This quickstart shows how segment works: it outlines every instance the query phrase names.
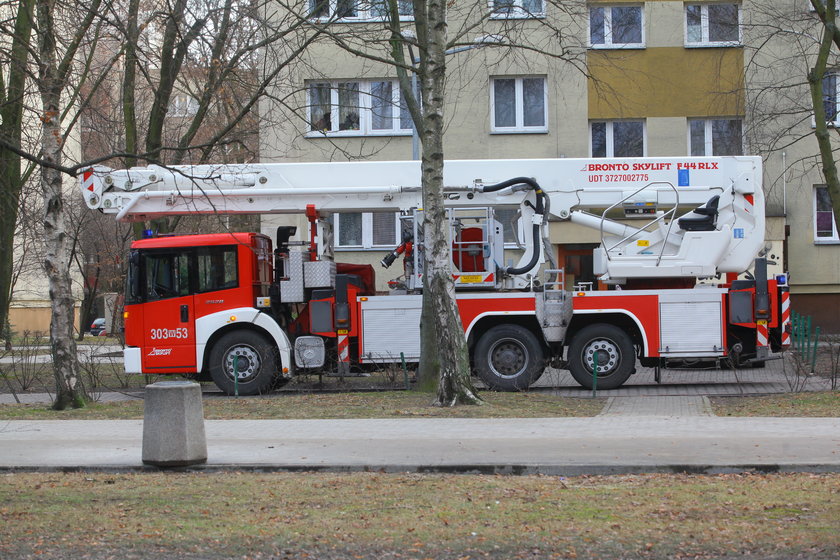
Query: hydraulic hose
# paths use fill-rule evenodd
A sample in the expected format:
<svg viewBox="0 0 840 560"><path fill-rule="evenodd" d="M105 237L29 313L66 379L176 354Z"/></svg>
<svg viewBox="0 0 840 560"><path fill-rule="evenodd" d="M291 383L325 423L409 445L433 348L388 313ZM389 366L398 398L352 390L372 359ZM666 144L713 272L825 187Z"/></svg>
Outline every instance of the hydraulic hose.
<svg viewBox="0 0 840 560"><path fill-rule="evenodd" d="M526 185L532 189L536 195L536 203L534 209L536 215L543 217L545 210L545 195L538 183L533 178L523 177L517 177L492 185L484 185L481 192L495 192L516 185ZM517 275L522 274L531 270L536 266L539 261L539 256L542 250L540 230L542 223L535 223L532 227L532 247L533 247L531 260L525 265L521 267L506 267L502 272L512 275Z"/></svg>

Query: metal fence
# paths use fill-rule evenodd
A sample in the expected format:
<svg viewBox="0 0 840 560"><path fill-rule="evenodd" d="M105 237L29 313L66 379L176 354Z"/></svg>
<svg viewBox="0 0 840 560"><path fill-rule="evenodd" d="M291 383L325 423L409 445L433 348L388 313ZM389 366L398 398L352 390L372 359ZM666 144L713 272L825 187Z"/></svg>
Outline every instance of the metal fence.
<svg viewBox="0 0 840 560"><path fill-rule="evenodd" d="M791 315L792 325L792 329L793 351L796 352L804 364L809 364L810 368L809 373L814 373L816 365L817 355L817 351L820 335L820 326L815 326L812 330L812 318L792 311Z"/></svg>

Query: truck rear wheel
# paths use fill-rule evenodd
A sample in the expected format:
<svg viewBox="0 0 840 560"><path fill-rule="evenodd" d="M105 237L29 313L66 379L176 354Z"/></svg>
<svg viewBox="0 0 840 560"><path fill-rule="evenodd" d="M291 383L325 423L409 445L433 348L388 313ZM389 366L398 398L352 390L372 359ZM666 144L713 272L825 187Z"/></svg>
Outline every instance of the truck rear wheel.
<svg viewBox="0 0 840 560"><path fill-rule="evenodd" d="M491 389L506 391L516 391L527 389L542 373L545 367L545 353L542 344L530 330L518 325L500 325L490 329L480 337L474 352L474 364L478 377Z"/></svg>
<svg viewBox="0 0 840 560"><path fill-rule="evenodd" d="M594 324L584 328L575 335L568 349L568 366L571 374L580 385L591 390L593 386L593 373L596 356L598 363L598 372L597 387L603 389L613 389L621 386L635 370L635 353L632 341L626 332L612 325L602 324Z"/></svg>
<svg viewBox="0 0 840 560"><path fill-rule="evenodd" d="M276 348L263 336L253 332L238 330L224 334L214 345L210 353L208 368L214 382L222 391L229 395L236 394L237 388L234 378L234 371L238 379L238 393L245 396L265 393L271 389L279 377L277 373L279 369Z"/></svg>

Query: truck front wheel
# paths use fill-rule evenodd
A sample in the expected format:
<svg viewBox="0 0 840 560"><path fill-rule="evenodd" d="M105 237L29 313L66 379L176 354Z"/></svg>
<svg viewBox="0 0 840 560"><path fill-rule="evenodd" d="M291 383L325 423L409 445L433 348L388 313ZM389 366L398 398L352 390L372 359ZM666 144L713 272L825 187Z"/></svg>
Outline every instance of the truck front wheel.
<svg viewBox="0 0 840 560"><path fill-rule="evenodd" d="M612 325L602 324L594 324L584 328L574 336L568 350L568 366L571 374L580 385L591 390L593 386L593 373L597 359L597 387L603 389L613 389L621 386L635 370L635 353L632 341L625 331Z"/></svg>
<svg viewBox="0 0 840 560"><path fill-rule="evenodd" d="M507 391L518 391L528 388L542 373L545 367L545 354L542 344L530 330L518 325L499 325L490 329L480 337L474 352L474 364L478 377L491 389Z"/></svg>
<svg viewBox="0 0 840 560"><path fill-rule="evenodd" d="M271 389L278 371L278 359L275 347L262 335L252 332L240 330L224 334L214 345L210 353L208 368L213 381L222 391L229 395L237 394L246 396L265 393Z"/></svg>

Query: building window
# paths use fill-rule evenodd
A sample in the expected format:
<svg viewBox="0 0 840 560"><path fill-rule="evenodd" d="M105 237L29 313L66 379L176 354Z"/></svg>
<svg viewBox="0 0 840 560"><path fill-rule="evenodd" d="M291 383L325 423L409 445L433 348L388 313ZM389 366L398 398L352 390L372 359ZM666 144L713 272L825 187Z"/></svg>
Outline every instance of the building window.
<svg viewBox="0 0 840 560"><path fill-rule="evenodd" d="M592 157L634 157L645 156L645 121L593 121L591 125L591 149Z"/></svg>
<svg viewBox="0 0 840 560"><path fill-rule="evenodd" d="M519 78L495 78L491 80L491 131L508 133L525 132L544 132L548 130L547 123L546 81L544 77L521 77Z"/></svg>
<svg viewBox="0 0 840 560"><path fill-rule="evenodd" d="M589 10L590 44L593 48L644 48L643 17L643 11L641 6L634 6L591 6Z"/></svg>
<svg viewBox="0 0 840 560"><path fill-rule="evenodd" d="M198 111L198 100L191 96L184 94L174 94L170 99L167 116L174 117L190 117L195 115Z"/></svg>
<svg viewBox="0 0 840 560"><path fill-rule="evenodd" d="M543 0L489 0L492 17L540 17L544 16L544 7Z"/></svg>
<svg viewBox="0 0 840 560"><path fill-rule="evenodd" d="M390 212L364 213L335 213L334 225L337 247L342 248L368 249L377 248L393 248L400 243L398 214Z"/></svg>
<svg viewBox="0 0 840 560"><path fill-rule="evenodd" d="M742 119L689 119L689 138L690 156L720 156L743 155Z"/></svg>
<svg viewBox="0 0 840 560"><path fill-rule="evenodd" d="M686 4L686 46L696 47L713 46L735 46L740 45L740 6L736 4Z"/></svg>
<svg viewBox="0 0 840 560"><path fill-rule="evenodd" d="M387 135L410 134L412 129L412 121L407 106L401 96L397 80L375 80L373 81L331 82L308 83L307 87L309 118L309 136L324 135Z"/></svg>
<svg viewBox="0 0 840 560"><path fill-rule="evenodd" d="M827 123L831 126L838 126L838 97L838 85L839 81L835 72L829 72L824 76L822 85L823 89L823 106L825 113Z"/></svg>
<svg viewBox="0 0 840 560"><path fill-rule="evenodd" d="M388 14L387 0L309 0L309 17L322 20L380 21L386 19ZM410 20L413 16L413 9L411 0L398 0L398 9L401 20Z"/></svg>
<svg viewBox="0 0 840 560"><path fill-rule="evenodd" d="M815 186L814 193L814 225L815 223L814 237L815 243L819 244L824 243L840 243L840 238L838 235L837 225L834 219L831 197L827 187L823 185Z"/></svg>

